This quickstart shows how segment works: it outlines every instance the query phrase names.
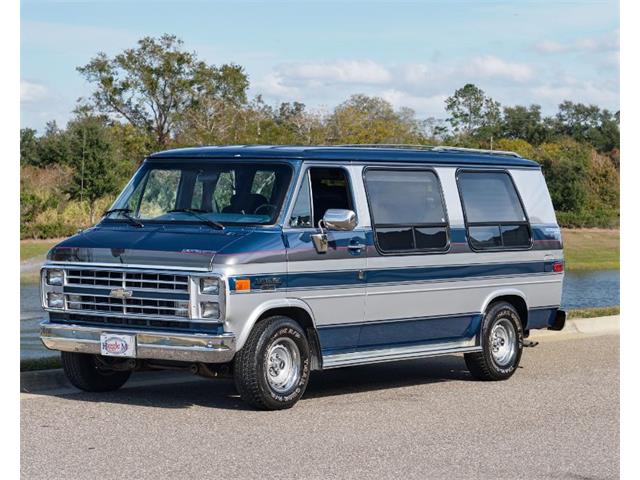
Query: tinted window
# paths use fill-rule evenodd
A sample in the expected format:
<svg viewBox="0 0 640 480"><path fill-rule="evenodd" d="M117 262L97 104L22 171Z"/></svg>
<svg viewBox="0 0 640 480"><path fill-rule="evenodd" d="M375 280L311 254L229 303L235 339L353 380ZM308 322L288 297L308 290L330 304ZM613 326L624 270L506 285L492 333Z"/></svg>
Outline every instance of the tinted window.
<svg viewBox="0 0 640 480"><path fill-rule="evenodd" d="M306 173L300 188L297 199L293 209L292 215L290 221L290 225L293 227L311 227L312 214L311 207L311 202L308 176Z"/></svg>
<svg viewBox="0 0 640 480"><path fill-rule="evenodd" d="M244 163L206 162L184 163L180 162L170 166L144 164L136 175L132 184L118 199L113 208L129 208L132 216L149 222L168 223L181 222L200 223L204 221L185 210L195 209L208 220L229 224L269 224L274 223L288 190L291 177L291 168L283 164L268 164L264 161L259 165ZM110 221L128 221L121 212L115 212L108 215Z"/></svg>
<svg viewBox="0 0 640 480"><path fill-rule="evenodd" d="M445 223L445 218L438 180L433 172L425 171L405 171L371 170L366 173L367 188L371 205L372 214L376 224L422 224Z"/></svg>
<svg viewBox="0 0 640 480"><path fill-rule="evenodd" d="M383 252L407 252L421 250L442 250L448 245L446 217L439 182L434 172L421 170L386 170L376 169L367 171L365 176L367 193L378 246Z"/></svg>
<svg viewBox="0 0 640 480"><path fill-rule="evenodd" d="M502 246L501 234L499 226L476 226L474 227L469 227L469 237L472 245L476 248L493 248Z"/></svg>
<svg viewBox="0 0 640 480"><path fill-rule="evenodd" d="M510 176L504 172L461 172L458 177L459 188L467 222L469 242L474 249L522 248L527 247L531 244L530 230L525 213Z"/></svg>
<svg viewBox="0 0 640 480"><path fill-rule="evenodd" d="M468 223L490 222L494 223L527 221L511 178L505 173L495 172L464 172L459 175L459 186L465 210Z"/></svg>
<svg viewBox="0 0 640 480"><path fill-rule="evenodd" d="M346 173L346 171L340 168L314 168L309 169L311 182L313 213L314 218L313 223L316 227L328 209L341 209L354 210L351 198L349 185Z"/></svg>
<svg viewBox="0 0 640 480"><path fill-rule="evenodd" d="M376 233L379 246L383 251L402 251L414 249L414 239L412 227L391 227L389 228L377 228Z"/></svg>

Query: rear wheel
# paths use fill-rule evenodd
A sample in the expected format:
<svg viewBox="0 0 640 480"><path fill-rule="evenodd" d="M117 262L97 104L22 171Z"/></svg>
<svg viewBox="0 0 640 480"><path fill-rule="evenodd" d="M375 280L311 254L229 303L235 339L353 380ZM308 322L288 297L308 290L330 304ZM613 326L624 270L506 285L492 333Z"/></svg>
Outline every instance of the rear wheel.
<svg viewBox="0 0 640 480"><path fill-rule="evenodd" d="M512 376L519 364L522 353L523 343L523 333L522 324L518 312L509 302L498 302L490 306L485 316L482 329L482 351L465 354L465 362L469 370L474 377L481 380L503 380Z"/></svg>
<svg viewBox="0 0 640 480"><path fill-rule="evenodd" d="M125 384L131 374L131 370L119 370L109 369L107 364L99 359L97 355L69 352L61 352L61 359L64 372L71 384L82 390L90 392L104 392L116 390Z"/></svg>
<svg viewBox="0 0 640 480"><path fill-rule="evenodd" d="M275 316L260 321L254 328L242 349L236 354L234 362L234 376L236 387L242 399L257 409L274 410L290 408L302 397L308 382L310 371L310 352L305 333L298 323L286 316Z"/></svg>

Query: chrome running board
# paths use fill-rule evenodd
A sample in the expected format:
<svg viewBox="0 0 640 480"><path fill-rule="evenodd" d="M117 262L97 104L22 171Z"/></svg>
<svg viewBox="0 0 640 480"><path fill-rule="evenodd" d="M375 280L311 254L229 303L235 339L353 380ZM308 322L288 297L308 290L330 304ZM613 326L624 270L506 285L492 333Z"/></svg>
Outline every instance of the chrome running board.
<svg viewBox="0 0 640 480"><path fill-rule="evenodd" d="M323 369L329 369L347 366L351 366L396 361L462 353L478 352L482 350L481 346L475 345L474 339L460 342L454 342L443 344L426 346L422 345L406 347L401 347L353 352L328 355L323 356Z"/></svg>

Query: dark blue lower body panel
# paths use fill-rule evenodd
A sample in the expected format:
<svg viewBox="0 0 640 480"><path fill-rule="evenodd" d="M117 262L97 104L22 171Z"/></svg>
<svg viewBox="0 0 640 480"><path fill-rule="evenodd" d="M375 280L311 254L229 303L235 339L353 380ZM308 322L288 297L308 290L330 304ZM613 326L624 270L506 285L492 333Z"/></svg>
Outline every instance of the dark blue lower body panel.
<svg viewBox="0 0 640 480"><path fill-rule="evenodd" d="M408 345L415 345L454 341L468 339L476 335L480 327L482 314L476 313L451 316L402 319L352 324L323 326L318 329L320 342L323 355L390 348Z"/></svg>
<svg viewBox="0 0 640 480"><path fill-rule="evenodd" d="M553 325L558 311L558 307L546 307L544 308L540 308L530 309L528 314L527 329L545 329Z"/></svg>

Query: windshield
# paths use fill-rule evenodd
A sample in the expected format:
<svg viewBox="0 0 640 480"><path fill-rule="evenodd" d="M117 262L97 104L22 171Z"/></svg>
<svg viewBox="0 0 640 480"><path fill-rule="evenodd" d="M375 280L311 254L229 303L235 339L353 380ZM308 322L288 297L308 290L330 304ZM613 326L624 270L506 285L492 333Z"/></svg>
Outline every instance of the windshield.
<svg viewBox="0 0 640 480"><path fill-rule="evenodd" d="M116 201L107 215L109 219L144 222L190 222L216 224L272 224L276 221L289 186L292 173L291 167L284 164L208 163L180 165L145 164Z"/></svg>

